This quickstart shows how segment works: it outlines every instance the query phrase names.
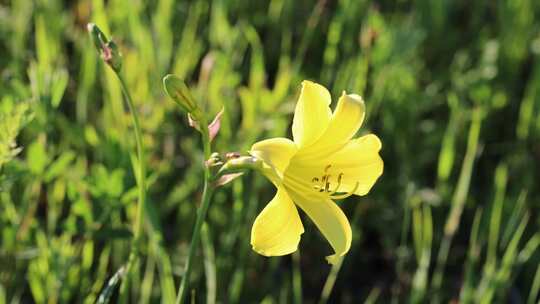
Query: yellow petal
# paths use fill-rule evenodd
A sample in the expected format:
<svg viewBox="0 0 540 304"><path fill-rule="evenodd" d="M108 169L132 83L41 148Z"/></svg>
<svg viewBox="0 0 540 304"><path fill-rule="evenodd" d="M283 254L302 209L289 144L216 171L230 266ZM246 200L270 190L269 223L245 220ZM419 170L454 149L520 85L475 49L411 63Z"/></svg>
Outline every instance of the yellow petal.
<svg viewBox="0 0 540 304"><path fill-rule="evenodd" d="M332 164L336 173L343 173L342 186L339 192L346 192L354 190L354 194L359 195L364 195L368 193L377 180L382 174L384 166L383 161L379 154L381 147L381 142L377 136L371 134L352 140L342 149L328 158L328 162Z"/></svg>
<svg viewBox="0 0 540 304"><path fill-rule="evenodd" d="M297 250L301 235L304 231L297 209L284 188L280 187L274 197L258 216L253 225L251 235L251 243L253 250L262 255L267 256L279 256L289 254Z"/></svg>
<svg viewBox="0 0 540 304"><path fill-rule="evenodd" d="M357 195L363 195L367 194L383 171L383 162L379 154L381 147L381 143L377 136L370 134L359 138L351 140L340 149L336 151L330 150L323 150L308 154L302 154L299 152L292 160L286 174L293 177L296 181L304 181L308 183L316 178L321 182L324 176L328 176L324 181L329 183L328 189L331 191L344 192L352 192ZM326 185L318 184L320 188Z"/></svg>
<svg viewBox="0 0 540 304"><path fill-rule="evenodd" d="M255 143L249 152L251 155L260 159L265 163L266 167L263 171L266 177L270 179L278 187L283 176L283 173L289 164L291 159L297 151L297 148L294 142L285 138L272 138Z"/></svg>
<svg viewBox="0 0 540 304"><path fill-rule="evenodd" d="M341 146L349 141L354 136L361 126L365 115L365 105L361 96L354 94L347 94L343 92L333 113L329 123L328 127L320 138L312 145L302 151L303 154L322 149L337 146Z"/></svg>
<svg viewBox="0 0 540 304"><path fill-rule="evenodd" d="M299 207L308 215L331 245L335 252L334 254L326 257L329 263L334 264L343 256L347 253L351 246L352 234L351 228L348 220L343 212L331 199L318 195L307 196L292 189L288 189L290 196Z"/></svg>
<svg viewBox="0 0 540 304"><path fill-rule="evenodd" d="M329 107L331 100L331 96L327 89L320 85L309 81L304 81L302 84L302 88L295 110L292 127L292 130L294 141L299 147L307 146L315 142L325 132L331 117L331 111Z"/></svg>

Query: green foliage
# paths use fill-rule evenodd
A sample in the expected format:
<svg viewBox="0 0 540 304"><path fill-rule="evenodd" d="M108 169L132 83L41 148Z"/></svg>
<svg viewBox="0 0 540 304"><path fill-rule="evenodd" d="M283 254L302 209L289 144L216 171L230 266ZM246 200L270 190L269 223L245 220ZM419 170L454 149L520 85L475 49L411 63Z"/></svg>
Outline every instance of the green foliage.
<svg viewBox="0 0 540 304"><path fill-rule="evenodd" d="M23 126L31 119L31 115L29 113L29 108L28 103L15 103L7 96L0 102L0 170L2 170L3 165L10 161L14 157L21 152L22 148L17 146L16 142L16 138Z"/></svg>
<svg viewBox="0 0 540 304"><path fill-rule="evenodd" d="M288 135L300 82L307 78L328 86L335 100L343 90L364 96L368 114L362 133L374 132L382 139L385 173L366 197L351 197L340 204L352 223L354 240L351 251L341 263L330 268L323 259L331 250L309 220L297 256L266 259L250 250L250 225L273 192L271 183L251 172L215 192L191 275L189 296L193 302L263 303L314 302L345 303L432 302L537 303L540 295L540 186L540 2L533 0L475 1L353 1L211 1L38 0L0 2L0 277L0 303L88 303L103 302L173 303L181 277L201 195L203 154L196 130L188 126L187 116L163 93L162 77L171 73L185 80L202 111L212 117L224 108L220 131L213 144L219 152L245 151L258 139ZM131 117L124 104L120 85L109 67L101 61L85 29L88 22L96 23L117 45L123 57L122 71L140 119L146 153L147 177L146 216L142 240L132 248L132 226L137 213L137 175ZM132 249L141 256L130 279L125 279L123 270ZM119 298L117 290L123 283L127 297Z"/></svg>

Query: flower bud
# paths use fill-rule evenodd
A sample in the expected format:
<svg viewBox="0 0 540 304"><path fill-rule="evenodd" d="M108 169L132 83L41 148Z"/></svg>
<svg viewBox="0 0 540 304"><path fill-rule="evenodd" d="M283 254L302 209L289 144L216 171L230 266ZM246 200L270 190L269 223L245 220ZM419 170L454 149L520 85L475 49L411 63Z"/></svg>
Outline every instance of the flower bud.
<svg viewBox="0 0 540 304"><path fill-rule="evenodd" d="M205 165L208 167L214 167L218 166L223 165L223 163L222 158L220 154L216 152L215 152L213 153L212 153L209 159L205 161Z"/></svg>
<svg viewBox="0 0 540 304"><path fill-rule="evenodd" d="M263 167L263 162L259 159L252 156L240 156L235 158L230 159L221 167L220 172L222 175L223 173L228 174L242 172L245 170L250 169L261 170Z"/></svg>
<svg viewBox="0 0 540 304"><path fill-rule="evenodd" d="M235 179L243 175L246 170L254 169L255 170L263 170L263 162L259 159L252 156L241 156L236 154L231 158L227 156L224 157L229 159L222 166L217 173L213 182L214 186L222 186L229 183ZM229 153L225 154L228 155Z"/></svg>
<svg viewBox="0 0 540 304"><path fill-rule="evenodd" d="M192 95L190 90L182 79L174 75L168 74L163 79L164 88L168 96L174 100L180 107L183 111L191 115L194 120L199 121L202 117L202 112L195 101Z"/></svg>
<svg viewBox="0 0 540 304"><path fill-rule="evenodd" d="M87 25L87 29L94 44L96 48L101 55L102 58L114 71L119 72L122 65L122 59L117 45L113 41L108 39L104 33L93 23L90 23Z"/></svg>
<svg viewBox="0 0 540 304"><path fill-rule="evenodd" d="M93 23L88 23L87 25L87 29L94 44L99 53L100 52L101 52L103 45L105 45L107 41L107 39L103 32Z"/></svg>
<svg viewBox="0 0 540 304"><path fill-rule="evenodd" d="M102 57L107 64L116 71L120 71L122 64L122 59L118 47L114 42L115 41L110 41L108 42L107 42L106 46L103 50Z"/></svg>

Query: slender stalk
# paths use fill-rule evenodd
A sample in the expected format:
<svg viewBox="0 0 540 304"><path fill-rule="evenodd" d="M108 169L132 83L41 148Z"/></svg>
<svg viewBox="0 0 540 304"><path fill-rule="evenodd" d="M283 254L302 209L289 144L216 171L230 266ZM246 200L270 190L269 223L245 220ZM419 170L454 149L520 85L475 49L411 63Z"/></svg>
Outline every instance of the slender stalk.
<svg viewBox="0 0 540 304"><path fill-rule="evenodd" d="M134 105L123 76L121 74L117 73L118 78L121 84L122 90L130 111L134 126L136 145L139 171L137 180L138 184L138 201L136 219L134 225L134 232L135 240L138 240L141 236L142 232L143 214L146 196L146 170L144 150L142 139L142 134L139 121L138 116L135 110Z"/></svg>
<svg viewBox="0 0 540 304"><path fill-rule="evenodd" d="M435 293L433 300L434 303L440 303L440 289L442 285L444 269L445 268L451 244L456 231L459 225L466 198L469 188L479 138L482 119L482 114L481 109L475 109L472 114L472 122L469 130L467 148L457 185L452 201L452 206L445 225L444 236L438 254L432 282L433 289Z"/></svg>
<svg viewBox="0 0 540 304"><path fill-rule="evenodd" d="M193 232L183 276L180 284L176 300L176 304L183 303L185 297L195 252L200 240L201 234L201 229L203 225L213 192L214 188L210 185L211 173L208 167L204 163L204 187L201 201L201 205L199 208L195 225ZM209 159L211 154L209 132L206 121L201 121L200 123L204 155L205 160Z"/></svg>
<svg viewBox="0 0 540 304"><path fill-rule="evenodd" d="M129 258L126 268L126 275L129 275L131 270L136 263L138 255L138 245L142 236L144 217L144 213L148 212L146 204L146 189L147 191L146 174L145 149L142 139L142 134L138 117L124 77L119 72L115 72L118 78L127 104L131 113L135 132L136 145L138 162L138 176L137 180L138 186L138 204L136 214L136 218L133 227L134 237ZM174 298L174 281L172 275L167 276L171 271L170 261L165 250L162 243L163 239L160 233L155 233L156 226L151 234L151 240L156 248L157 254L160 260L158 264L158 269L163 273L161 279L162 284L171 288L163 292L169 295L168 299ZM127 286L126 280L124 280L119 293L123 295ZM150 220L150 224L153 224Z"/></svg>
<svg viewBox="0 0 540 304"><path fill-rule="evenodd" d="M146 190L146 169L144 151L144 146L142 140L142 134L138 116L124 78L119 72L115 71L121 85L121 88L126 102L130 111L134 128L136 144L137 156L138 162L137 160L138 171L136 180L138 185L138 200L136 217L133 226L133 230L134 236L128 261L125 273L128 277L131 271L131 270L137 259L137 248L142 234L143 220L143 212L145 208ZM124 280L119 294L124 294L127 285Z"/></svg>

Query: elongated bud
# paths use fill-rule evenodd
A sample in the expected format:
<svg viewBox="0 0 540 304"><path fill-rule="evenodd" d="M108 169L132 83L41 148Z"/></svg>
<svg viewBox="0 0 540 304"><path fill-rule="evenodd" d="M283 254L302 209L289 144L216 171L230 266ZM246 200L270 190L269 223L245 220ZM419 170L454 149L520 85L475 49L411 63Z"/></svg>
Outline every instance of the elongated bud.
<svg viewBox="0 0 540 304"><path fill-rule="evenodd" d="M221 168L218 172L226 174L237 173L242 172L248 169L262 170L263 166L263 162L259 159L252 156L241 156L229 159Z"/></svg>
<svg viewBox="0 0 540 304"><path fill-rule="evenodd" d="M168 96L174 100L180 107L183 111L191 115L191 116L195 121L199 121L202 117L202 112L195 101L192 95L190 90L183 80L176 76L171 74L164 76L163 80L164 88Z"/></svg>
<svg viewBox="0 0 540 304"><path fill-rule="evenodd" d="M263 169L263 162L260 160L252 156L240 156L235 153L231 156L229 153L225 155L225 159L228 159L218 171L213 182L214 186L222 186L229 183L235 179L243 175L245 171L250 169L261 170Z"/></svg>
<svg viewBox="0 0 540 304"><path fill-rule="evenodd" d="M119 72L121 68L122 64L122 59L117 45L113 41L108 39L104 33L100 30L98 26L93 23L89 23L87 26L87 29L94 44L96 48L100 54L102 58L111 68L117 72Z"/></svg>
<svg viewBox="0 0 540 304"><path fill-rule="evenodd" d="M96 48L100 53L101 50L103 45L107 43L107 39L103 32L93 23L88 23L87 25L87 29L94 44Z"/></svg>

